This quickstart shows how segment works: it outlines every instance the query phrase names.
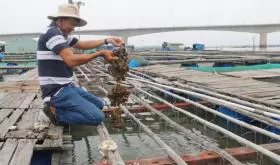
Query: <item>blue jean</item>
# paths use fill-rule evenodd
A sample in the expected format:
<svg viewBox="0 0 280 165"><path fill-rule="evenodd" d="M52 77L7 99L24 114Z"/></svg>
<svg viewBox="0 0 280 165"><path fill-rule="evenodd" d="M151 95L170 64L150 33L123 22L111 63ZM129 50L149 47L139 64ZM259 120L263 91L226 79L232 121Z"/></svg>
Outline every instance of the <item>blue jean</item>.
<svg viewBox="0 0 280 165"><path fill-rule="evenodd" d="M104 113L100 110L104 107L104 105L103 101L99 98L91 94L80 88L73 86L67 86L69 87L65 87L56 95L52 96L52 97L50 101L50 105L55 107L56 108L56 112L55 116L57 121L62 124L80 124L93 125L97 125L104 121L105 117Z"/></svg>

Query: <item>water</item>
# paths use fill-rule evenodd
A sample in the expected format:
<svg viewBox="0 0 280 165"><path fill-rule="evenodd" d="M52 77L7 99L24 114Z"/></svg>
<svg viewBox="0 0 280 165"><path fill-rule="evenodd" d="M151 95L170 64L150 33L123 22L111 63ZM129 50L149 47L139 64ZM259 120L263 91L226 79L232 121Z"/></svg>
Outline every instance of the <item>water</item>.
<svg viewBox="0 0 280 165"><path fill-rule="evenodd" d="M125 127L122 129L115 129L110 126L108 119L105 123L108 130L113 140L117 143L120 154L124 160L135 160L139 159L163 156L167 155L158 145L141 130L134 122L127 118L125 118ZM146 125L157 135L163 140L175 151L179 154L197 154L205 150L201 146L192 140L190 140L174 129L169 126L166 122L154 115L142 116L138 115L142 122ZM75 146L75 152L77 164L88 164L102 161L102 157L98 150L98 146L100 143L100 139L94 126L73 126L71 129ZM242 146L237 142L218 132L209 129L185 116L171 110L163 112L172 119L186 128L203 137L209 141L214 145L224 148L238 147ZM190 111L208 120L218 124L218 123L229 129L233 132L240 134L244 137L258 144L270 142L270 138L256 134L238 126L220 120L220 118L196 109L187 109ZM274 165L275 163L265 157L261 158L257 157L252 161L245 162L245 164L249 164L253 165L260 164L265 164Z"/></svg>
<svg viewBox="0 0 280 165"><path fill-rule="evenodd" d="M217 50L232 51L280 51L280 47L270 47L264 48L254 47L256 48L250 47L243 47L245 48L238 47L234 48L236 47L226 47L218 48L217 46Z"/></svg>

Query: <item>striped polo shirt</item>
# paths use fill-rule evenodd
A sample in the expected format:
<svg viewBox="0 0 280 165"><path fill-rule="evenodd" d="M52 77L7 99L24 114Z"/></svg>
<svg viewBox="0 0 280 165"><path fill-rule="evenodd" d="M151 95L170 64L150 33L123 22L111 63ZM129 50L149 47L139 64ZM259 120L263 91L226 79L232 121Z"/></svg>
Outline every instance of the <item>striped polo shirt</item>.
<svg viewBox="0 0 280 165"><path fill-rule="evenodd" d="M56 93L63 87L67 86L73 82L73 73L72 69L68 67L59 54L62 49L68 48L74 45L78 42L77 38L70 36L64 36L62 32L58 26L53 21L41 34L38 41L37 53L39 80L39 82L44 102L48 102L52 96Z"/></svg>

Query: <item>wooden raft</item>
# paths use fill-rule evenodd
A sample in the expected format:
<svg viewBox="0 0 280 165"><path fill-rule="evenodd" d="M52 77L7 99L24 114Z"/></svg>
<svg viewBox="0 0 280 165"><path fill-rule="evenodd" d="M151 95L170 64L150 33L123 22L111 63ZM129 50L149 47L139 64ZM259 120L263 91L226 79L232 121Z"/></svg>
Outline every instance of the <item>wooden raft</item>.
<svg viewBox="0 0 280 165"><path fill-rule="evenodd" d="M42 110L44 105L39 93L39 88L38 81L30 78L31 73L28 73L29 76L24 75L16 78L13 78L13 81L3 82L0 83L0 165L18 164L25 165L29 165L33 154L33 150L53 150L53 164L57 163L62 158L61 155L66 154L62 151L73 149L73 144L71 143L72 137L71 135L63 135L63 126L56 126L50 123L49 119L45 115Z"/></svg>
<svg viewBox="0 0 280 165"><path fill-rule="evenodd" d="M149 73L153 75L165 77L169 79L176 80L182 80L186 82L192 83L223 93L248 99L255 100L262 103L278 107L280 107L280 84L273 83L260 81L246 77L247 78L242 78L223 75L217 73L201 72L202 71L189 70L178 65L149 65L151 66L140 67L135 70L137 70L145 73ZM278 75L278 69L273 72L270 69L269 74L273 73Z"/></svg>

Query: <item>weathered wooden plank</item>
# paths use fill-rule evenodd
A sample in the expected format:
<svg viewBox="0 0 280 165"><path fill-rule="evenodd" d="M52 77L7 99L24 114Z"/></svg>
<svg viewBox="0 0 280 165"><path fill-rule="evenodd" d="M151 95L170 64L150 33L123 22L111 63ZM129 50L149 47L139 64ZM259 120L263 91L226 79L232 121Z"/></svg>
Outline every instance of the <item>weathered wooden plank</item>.
<svg viewBox="0 0 280 165"><path fill-rule="evenodd" d="M0 123L8 116L12 113L13 109L1 109L0 112Z"/></svg>
<svg viewBox="0 0 280 165"><path fill-rule="evenodd" d="M24 108L24 109L28 108L36 96L36 93L29 93L27 97L26 95L26 97L23 101L19 107L20 108Z"/></svg>
<svg viewBox="0 0 280 165"><path fill-rule="evenodd" d="M8 93L0 93L0 100L5 97Z"/></svg>
<svg viewBox="0 0 280 165"><path fill-rule="evenodd" d="M23 86L20 88L24 91L22 92L31 92L35 93L39 92L40 88L39 86Z"/></svg>
<svg viewBox="0 0 280 165"><path fill-rule="evenodd" d="M33 154L33 148L35 144L36 140L34 139L21 139L23 140L19 140L16 150L10 163L8 164L11 165L30 165L32 156Z"/></svg>
<svg viewBox="0 0 280 165"><path fill-rule="evenodd" d="M51 146L51 147L55 147L62 148L63 144L63 127L61 126L56 126L52 124L51 124L50 128L47 134L50 140L52 141Z"/></svg>
<svg viewBox="0 0 280 165"><path fill-rule="evenodd" d="M272 84L266 84L260 83L254 84L250 83L246 83L246 81L231 81L233 82L225 83L224 82L222 83L220 82L216 84L209 84L213 87L218 88L239 88L241 87L251 89L261 88L270 87L279 87Z"/></svg>
<svg viewBox="0 0 280 165"><path fill-rule="evenodd" d="M10 139L6 140L6 141L2 149L1 151L0 149L0 165L8 165L11 159L18 144L18 141L14 139Z"/></svg>
<svg viewBox="0 0 280 165"><path fill-rule="evenodd" d="M16 94L15 92L16 96L14 96L10 102L5 105L4 104L4 108L18 108L27 95L26 93L18 93Z"/></svg>
<svg viewBox="0 0 280 165"><path fill-rule="evenodd" d="M38 112L36 118L35 116L34 125L34 131L38 133L42 133L43 138L45 135L44 136L45 132L42 130L48 129L46 128L50 128L50 121L48 117L44 114L42 109L37 109Z"/></svg>
<svg viewBox="0 0 280 165"><path fill-rule="evenodd" d="M32 105L31 103L30 108L37 109L43 109L44 107L44 103L42 99L38 98L34 100L33 99Z"/></svg>
<svg viewBox="0 0 280 165"><path fill-rule="evenodd" d="M221 155L218 154L212 151L206 151L192 155L191 154L185 155L181 155L185 162L191 165L212 165L229 164L226 162L222 162L225 160L222 160ZM252 160L258 158L258 152L255 150L249 147L240 147L236 148L229 148L225 149L225 151L237 159L241 161L245 161ZM168 157L157 157L155 158L151 158L136 160L131 160L125 161L125 164L130 165L128 164L155 165L169 165L174 164L174 160ZM270 144L266 144L260 145L264 148L271 151L276 153L279 154L280 148L280 147L279 143L274 143ZM270 163L264 163L262 164L269 165L270 165ZM102 165L102 163L97 163L97 165ZM271 164L275 164L277 163L273 163Z"/></svg>
<svg viewBox="0 0 280 165"><path fill-rule="evenodd" d="M280 99L280 92L279 94L275 94L272 96L267 96L266 98L266 96L262 98L261 99L265 101L269 100Z"/></svg>
<svg viewBox="0 0 280 165"><path fill-rule="evenodd" d="M280 99L274 99L272 100L266 100L266 102L271 103L279 104L280 103Z"/></svg>
<svg viewBox="0 0 280 165"><path fill-rule="evenodd" d="M17 96L17 94L15 93L8 93L5 97L0 100L0 108L5 108L13 99L13 98Z"/></svg>
<svg viewBox="0 0 280 165"><path fill-rule="evenodd" d="M248 92L236 92L236 93L244 95L246 95L257 98L261 98L275 96L280 95L274 92L278 90L276 89L271 91L269 90L263 91L263 90L252 92L254 91Z"/></svg>
<svg viewBox="0 0 280 165"><path fill-rule="evenodd" d="M277 72L270 72L266 70L252 70L248 71L242 71L228 72L224 72L220 74L228 75L236 77L249 78L261 78L276 77L280 76L280 74Z"/></svg>
<svg viewBox="0 0 280 165"><path fill-rule="evenodd" d="M43 144L42 147L46 149L62 149L63 147L63 127L61 126L56 126L52 124L51 124L49 129L46 135L46 139L45 139Z"/></svg>
<svg viewBox="0 0 280 165"><path fill-rule="evenodd" d="M0 105L1 108L17 108L20 103L24 97L22 97L22 94L17 92L13 93L14 92L10 92L8 96L9 96L8 98L4 100L6 102L2 102Z"/></svg>
<svg viewBox="0 0 280 165"><path fill-rule="evenodd" d="M40 110L38 109L29 109L29 110L25 112L22 116L20 121L18 122L17 126L17 130L11 131L10 131L6 134L6 138L14 138L18 139L23 138L36 138L36 137L38 133L35 133L34 130L35 122L34 122L36 119Z"/></svg>
<svg viewBox="0 0 280 165"><path fill-rule="evenodd" d="M165 65L151 65L147 66L141 67L135 69L135 70L142 71L150 70L159 68L163 68L167 66Z"/></svg>
<svg viewBox="0 0 280 165"><path fill-rule="evenodd" d="M14 125L23 113L24 111L24 109L17 109L17 110L13 112L13 113L10 117L5 119L0 125L0 140L3 140L10 127Z"/></svg>
<svg viewBox="0 0 280 165"><path fill-rule="evenodd" d="M157 73L165 74L166 73L173 73L171 72L175 73L179 71L182 71L186 69L184 68L165 68L163 69L159 69L158 68Z"/></svg>
<svg viewBox="0 0 280 165"><path fill-rule="evenodd" d="M21 85L23 83L21 82L0 82L0 86L4 88L5 87L10 87L18 85Z"/></svg>

